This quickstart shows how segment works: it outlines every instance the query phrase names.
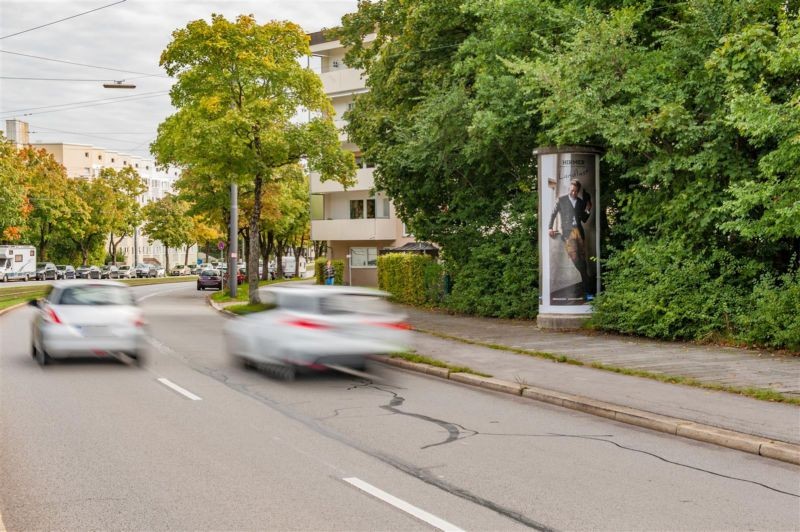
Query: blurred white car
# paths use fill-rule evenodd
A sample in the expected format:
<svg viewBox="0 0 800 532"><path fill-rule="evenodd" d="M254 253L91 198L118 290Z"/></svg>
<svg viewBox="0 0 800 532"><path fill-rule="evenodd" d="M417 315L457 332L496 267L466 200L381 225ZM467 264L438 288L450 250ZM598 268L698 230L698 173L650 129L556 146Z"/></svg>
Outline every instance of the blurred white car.
<svg viewBox="0 0 800 532"><path fill-rule="evenodd" d="M243 361L245 365L258 367L288 380L293 379L298 369L324 370L334 366L363 369L368 355L386 355L407 350L410 326L405 322L406 316L395 312L385 299L389 294L376 290L358 287L297 285L299 286L274 286L261 290L261 298L264 303L275 305L272 309L231 320L224 326L224 336L229 354Z"/></svg>
<svg viewBox="0 0 800 532"><path fill-rule="evenodd" d="M32 301L31 305L39 309L32 326L32 356L43 366L55 358L94 356L101 357L122 353L141 363L146 343L146 335L142 314L136 303L131 289L122 283L111 281L57 281L44 299Z"/></svg>

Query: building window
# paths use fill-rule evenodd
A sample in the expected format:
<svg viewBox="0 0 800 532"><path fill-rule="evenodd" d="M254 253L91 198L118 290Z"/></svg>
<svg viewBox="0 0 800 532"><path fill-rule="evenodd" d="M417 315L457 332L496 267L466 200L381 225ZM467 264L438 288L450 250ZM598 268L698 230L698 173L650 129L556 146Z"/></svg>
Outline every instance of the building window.
<svg viewBox="0 0 800 532"><path fill-rule="evenodd" d="M350 200L350 219L359 219L364 218L364 204L363 200Z"/></svg>
<svg viewBox="0 0 800 532"><path fill-rule="evenodd" d="M89 156L89 152L85 152L85 157L88 158Z"/></svg>
<svg viewBox="0 0 800 532"><path fill-rule="evenodd" d="M382 211L378 217L381 218L387 218L387 220L390 216L390 204L389 199L385 198L382 198L381 203L382 207Z"/></svg>
<svg viewBox="0 0 800 532"><path fill-rule="evenodd" d="M149 165L148 165L145 167L147 171L148 169L149 171Z"/></svg>
<svg viewBox="0 0 800 532"><path fill-rule="evenodd" d="M366 199L366 218L371 219L376 218L376 199Z"/></svg>
<svg viewBox="0 0 800 532"><path fill-rule="evenodd" d="M102 155L98 154L100 155L97 156L98 160L102 160Z"/></svg>
<svg viewBox="0 0 800 532"><path fill-rule="evenodd" d="M115 162L115 158L111 158L111 163L114 163Z"/></svg>
<svg viewBox="0 0 800 532"><path fill-rule="evenodd" d="M350 268L377 268L377 258L378 256L377 247L358 247L354 248L350 248Z"/></svg>
<svg viewBox="0 0 800 532"><path fill-rule="evenodd" d="M123 166L127 165L127 161L123 160Z"/></svg>
<svg viewBox="0 0 800 532"><path fill-rule="evenodd" d="M138 163L135 163L135 168L138 168Z"/></svg>

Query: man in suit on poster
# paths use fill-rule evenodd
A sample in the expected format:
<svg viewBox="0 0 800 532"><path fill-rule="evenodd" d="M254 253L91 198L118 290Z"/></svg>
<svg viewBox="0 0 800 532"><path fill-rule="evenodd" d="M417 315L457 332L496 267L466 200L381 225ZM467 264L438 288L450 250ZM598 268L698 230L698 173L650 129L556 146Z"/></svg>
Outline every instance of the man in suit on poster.
<svg viewBox="0 0 800 532"><path fill-rule="evenodd" d="M595 291L592 277L589 273L586 254L585 235L583 224L589 219L592 206L590 194L584 190L583 194L579 196L582 186L578 179L573 179L570 183L569 191L567 195L559 197L551 215L548 227L548 233L551 238L555 238L558 234L554 229L555 219L560 215L562 232L561 238L564 242L565 248L570 259L580 274L584 292L584 300L589 301L593 300Z"/></svg>

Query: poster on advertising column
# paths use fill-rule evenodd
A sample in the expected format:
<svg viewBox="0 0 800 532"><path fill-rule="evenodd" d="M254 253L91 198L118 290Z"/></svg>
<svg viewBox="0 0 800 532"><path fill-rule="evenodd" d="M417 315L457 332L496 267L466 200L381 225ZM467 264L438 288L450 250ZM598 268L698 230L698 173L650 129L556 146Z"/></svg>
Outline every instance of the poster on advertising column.
<svg viewBox="0 0 800 532"><path fill-rule="evenodd" d="M540 313L563 314L587 314L591 312L591 304L600 288L599 249L599 151L591 148L570 147L561 149L545 148L537 150L539 175L540 281Z"/></svg>

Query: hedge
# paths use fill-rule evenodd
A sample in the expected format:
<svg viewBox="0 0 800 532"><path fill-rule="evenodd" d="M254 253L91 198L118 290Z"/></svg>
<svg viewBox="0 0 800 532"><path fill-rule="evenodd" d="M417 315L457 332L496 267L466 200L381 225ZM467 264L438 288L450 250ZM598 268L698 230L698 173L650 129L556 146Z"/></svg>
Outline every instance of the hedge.
<svg viewBox="0 0 800 532"><path fill-rule="evenodd" d="M328 259L325 257L320 257L315 260L315 272L316 284L325 285L324 272ZM344 283L343 279L344 265L344 260L330 260L335 270L334 285L343 285Z"/></svg>
<svg viewBox="0 0 800 532"><path fill-rule="evenodd" d="M412 305L422 306L440 303L443 297L442 280L442 267L431 256L407 253L393 253L378 257L378 283L380 289L390 293L395 301Z"/></svg>

